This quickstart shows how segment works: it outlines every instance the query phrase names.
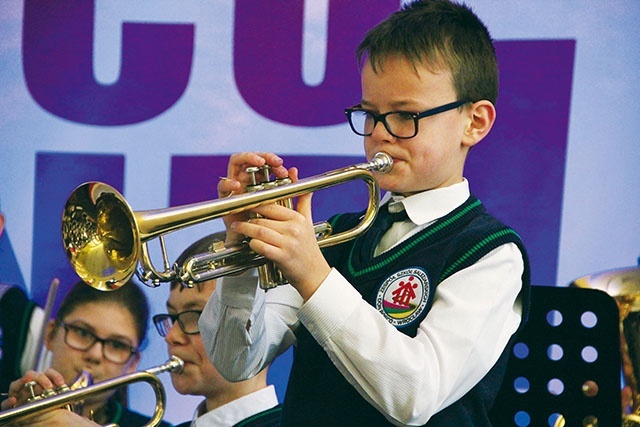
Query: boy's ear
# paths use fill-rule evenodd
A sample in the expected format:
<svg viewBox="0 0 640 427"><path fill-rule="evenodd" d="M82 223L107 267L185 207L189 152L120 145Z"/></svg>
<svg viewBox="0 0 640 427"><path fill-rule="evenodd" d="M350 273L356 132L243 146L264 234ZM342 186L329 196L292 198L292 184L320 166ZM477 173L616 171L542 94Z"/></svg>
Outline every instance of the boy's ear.
<svg viewBox="0 0 640 427"><path fill-rule="evenodd" d="M469 122L465 130L462 142L466 147L472 147L483 139L490 131L496 119L496 111L494 106L490 101L482 100L472 104L469 113Z"/></svg>

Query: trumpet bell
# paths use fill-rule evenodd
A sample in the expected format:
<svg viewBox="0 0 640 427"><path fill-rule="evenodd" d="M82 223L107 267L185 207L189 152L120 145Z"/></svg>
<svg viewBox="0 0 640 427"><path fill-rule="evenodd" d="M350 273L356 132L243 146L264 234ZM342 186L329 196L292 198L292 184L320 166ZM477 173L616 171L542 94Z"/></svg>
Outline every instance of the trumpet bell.
<svg viewBox="0 0 640 427"><path fill-rule="evenodd" d="M97 182L89 182L81 185L74 190L66 202L62 220L62 239L67 256L72 266L81 279L94 288L101 290L113 290L122 286L136 270L139 257L140 239L136 222L131 209L123 196L111 186Z"/></svg>
<svg viewBox="0 0 640 427"><path fill-rule="evenodd" d="M624 315L630 312L640 311L640 267L626 267L587 275L574 280L573 285L579 287L592 288L601 290L607 293L616 300L623 310L622 313Z"/></svg>

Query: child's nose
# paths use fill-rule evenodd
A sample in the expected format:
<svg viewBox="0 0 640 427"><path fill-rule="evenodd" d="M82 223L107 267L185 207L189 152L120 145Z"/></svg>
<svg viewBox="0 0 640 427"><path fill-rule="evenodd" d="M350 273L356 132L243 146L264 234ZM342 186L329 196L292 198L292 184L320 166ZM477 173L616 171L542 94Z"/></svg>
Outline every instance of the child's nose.
<svg viewBox="0 0 640 427"><path fill-rule="evenodd" d="M371 137L380 140L389 140L393 139L393 135L388 131L386 124L382 120L378 120L374 125L372 132Z"/></svg>

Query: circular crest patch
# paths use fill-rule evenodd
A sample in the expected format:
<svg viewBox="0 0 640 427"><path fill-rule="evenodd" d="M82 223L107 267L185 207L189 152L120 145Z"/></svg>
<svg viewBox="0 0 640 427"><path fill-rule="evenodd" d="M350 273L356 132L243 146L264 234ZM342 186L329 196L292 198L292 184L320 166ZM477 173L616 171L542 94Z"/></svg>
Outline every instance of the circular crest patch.
<svg viewBox="0 0 640 427"><path fill-rule="evenodd" d="M427 274L423 269L414 267L399 271L388 277L383 283L378 291L376 299L376 309L393 325L399 327L406 326L418 318L423 311L428 301L430 292L429 281Z"/></svg>

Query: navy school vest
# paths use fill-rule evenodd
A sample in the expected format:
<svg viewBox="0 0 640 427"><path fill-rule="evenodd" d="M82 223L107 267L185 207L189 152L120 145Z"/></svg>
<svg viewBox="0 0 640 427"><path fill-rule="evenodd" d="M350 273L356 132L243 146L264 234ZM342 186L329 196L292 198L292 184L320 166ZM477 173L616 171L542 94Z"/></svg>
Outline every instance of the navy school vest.
<svg viewBox="0 0 640 427"><path fill-rule="evenodd" d="M473 264L492 250L506 243L515 243L523 254L524 264L522 299L523 303L523 319L528 315L530 276L526 251L518 235L486 212L480 201L472 195L464 204L402 243L375 258L367 259L359 254L359 250L367 237L366 233L355 240L324 249L324 254L330 265L338 269L372 306L402 333L412 337L416 335L418 326L429 312L437 284L455 273ZM283 409L283 426L331 426L335 425L372 426L392 425L347 382L309 332L303 326L298 334L293 363ZM471 390L459 400L432 417L426 425L430 427L451 426L491 426L487 413L491 407L502 382L510 349L510 343L489 373ZM348 229L359 222L360 214L341 214L331 220L336 233Z"/></svg>

